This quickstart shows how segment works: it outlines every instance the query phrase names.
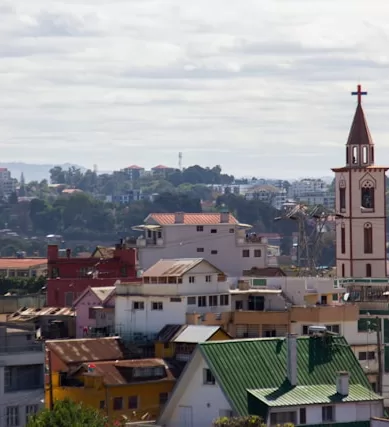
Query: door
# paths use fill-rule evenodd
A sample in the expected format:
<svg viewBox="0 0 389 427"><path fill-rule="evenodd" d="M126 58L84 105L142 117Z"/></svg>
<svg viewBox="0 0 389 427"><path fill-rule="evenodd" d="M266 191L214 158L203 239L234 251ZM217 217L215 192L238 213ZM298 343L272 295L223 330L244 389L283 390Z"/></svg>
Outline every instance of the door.
<svg viewBox="0 0 389 427"><path fill-rule="evenodd" d="M193 418L192 407L190 406L179 406L179 411L180 427L193 427Z"/></svg>

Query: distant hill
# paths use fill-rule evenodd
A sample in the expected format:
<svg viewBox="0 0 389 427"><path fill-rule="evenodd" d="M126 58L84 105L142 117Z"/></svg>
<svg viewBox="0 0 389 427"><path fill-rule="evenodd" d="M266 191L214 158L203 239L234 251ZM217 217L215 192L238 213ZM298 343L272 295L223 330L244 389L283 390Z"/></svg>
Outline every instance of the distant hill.
<svg viewBox="0 0 389 427"><path fill-rule="evenodd" d="M10 162L6 163L0 163L0 167L9 169L13 178L20 179L21 173L23 173L25 178L26 182L35 181L40 181L44 179L48 179L48 181L50 177L49 170L55 166L59 166L65 169L74 166L81 169L82 172L86 171L85 167L73 164L68 163L56 165L54 164L31 164L19 162Z"/></svg>

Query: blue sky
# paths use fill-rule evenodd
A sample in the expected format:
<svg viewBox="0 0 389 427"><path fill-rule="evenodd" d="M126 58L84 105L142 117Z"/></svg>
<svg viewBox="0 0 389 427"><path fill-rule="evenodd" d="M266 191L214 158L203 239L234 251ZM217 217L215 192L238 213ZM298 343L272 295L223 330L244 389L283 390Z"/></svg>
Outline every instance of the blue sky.
<svg viewBox="0 0 389 427"><path fill-rule="evenodd" d="M3 0L0 4L0 143L2 161L23 161L31 163L54 163L73 162L90 167L96 163L100 169L117 169L135 163L148 168L160 163L177 166L178 152L183 151L183 164L222 165L225 171L233 174L289 178L330 175L329 168L344 164L344 149L356 102L350 93L360 81L369 93L363 101L372 134L377 146L376 162L389 165L389 53L389 9L382 0L197 0L193 2L178 0L69 0L65 2L54 0Z"/></svg>

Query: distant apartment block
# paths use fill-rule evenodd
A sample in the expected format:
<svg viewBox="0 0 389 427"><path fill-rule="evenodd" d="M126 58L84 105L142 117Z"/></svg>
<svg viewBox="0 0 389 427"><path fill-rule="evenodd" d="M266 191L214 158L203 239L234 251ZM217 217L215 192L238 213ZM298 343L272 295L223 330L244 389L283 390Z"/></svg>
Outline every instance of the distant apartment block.
<svg viewBox="0 0 389 427"><path fill-rule="evenodd" d="M42 343L35 342L34 330L9 323L2 323L0 326L0 355L1 359L0 370L0 397L1 405L0 427L6 427L10 426L23 427L27 425L28 417L36 413L42 408L44 399L44 367L45 355Z"/></svg>
<svg viewBox="0 0 389 427"><path fill-rule="evenodd" d="M121 172L124 172L128 178L128 179L133 180L137 180L142 176L144 175L145 171L145 169L144 168L137 165L132 165L122 169Z"/></svg>
<svg viewBox="0 0 389 427"><path fill-rule="evenodd" d="M328 189L328 185L321 179L307 178L298 181L292 182L289 188L289 197L294 198L299 198L309 194L325 193Z"/></svg>
<svg viewBox="0 0 389 427"><path fill-rule="evenodd" d="M272 206L277 209L281 209L284 204L286 203L287 199L287 191L284 189L278 188L274 186L267 184L262 185L258 186L252 188L246 192L245 197L248 200L259 200Z"/></svg>
<svg viewBox="0 0 389 427"><path fill-rule="evenodd" d="M7 197L17 190L16 189L17 180L11 177L11 172L6 168L0 168L0 191L2 195Z"/></svg>
<svg viewBox="0 0 389 427"><path fill-rule="evenodd" d="M247 224L241 224L234 216L227 212L215 213L182 213L178 212L173 214L163 213L152 213L145 219L144 224L132 228L143 233L137 240L138 255L140 267L145 271L161 259L174 259L178 255L182 258L203 258L207 260L229 276L236 277L241 276L243 271L254 267L263 268L267 266L267 243L260 237L250 233L251 226Z"/></svg>

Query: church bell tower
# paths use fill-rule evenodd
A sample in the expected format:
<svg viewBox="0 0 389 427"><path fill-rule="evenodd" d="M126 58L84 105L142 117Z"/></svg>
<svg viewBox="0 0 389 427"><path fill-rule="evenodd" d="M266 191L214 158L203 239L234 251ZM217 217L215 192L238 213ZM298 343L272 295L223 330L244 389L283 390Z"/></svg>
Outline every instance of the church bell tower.
<svg viewBox="0 0 389 427"><path fill-rule="evenodd" d="M363 278L367 277L382 278L387 277L386 252L386 175L387 167L375 165L374 144L366 120L362 106L362 96L368 93L362 91L359 84L356 92L351 93L357 96L357 106L347 141L345 153L346 166L332 169L335 174L336 198L336 265L338 277Z"/></svg>

